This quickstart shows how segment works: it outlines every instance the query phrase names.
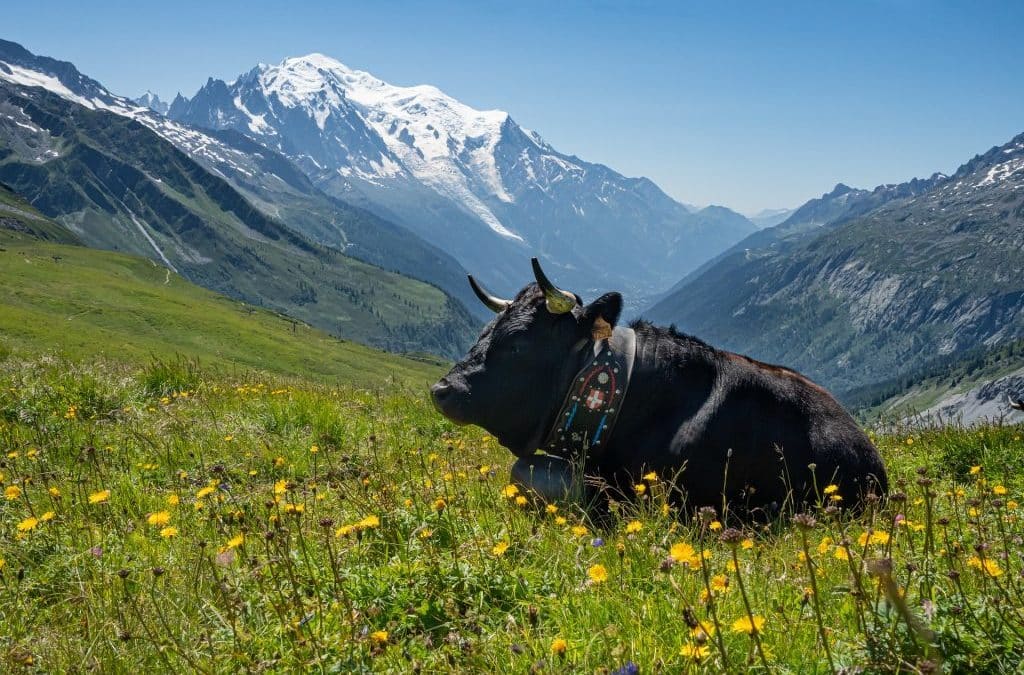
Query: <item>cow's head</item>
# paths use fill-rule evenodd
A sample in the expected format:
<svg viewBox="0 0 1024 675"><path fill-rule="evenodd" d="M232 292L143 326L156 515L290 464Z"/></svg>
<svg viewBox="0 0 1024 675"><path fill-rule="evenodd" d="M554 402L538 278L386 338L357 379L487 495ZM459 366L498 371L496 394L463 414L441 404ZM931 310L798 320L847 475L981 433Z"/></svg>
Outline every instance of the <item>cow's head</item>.
<svg viewBox="0 0 1024 675"><path fill-rule="evenodd" d="M553 286L534 257L532 262L536 281L523 288L513 300L500 299L488 293L470 276L469 283L482 302L496 313L467 355L430 389L434 403L441 413L455 422L479 425L495 436L499 442L519 457L531 455L543 441L575 375L590 357L594 338L604 337L617 322L623 304L620 293L608 293L585 306L578 296Z"/></svg>

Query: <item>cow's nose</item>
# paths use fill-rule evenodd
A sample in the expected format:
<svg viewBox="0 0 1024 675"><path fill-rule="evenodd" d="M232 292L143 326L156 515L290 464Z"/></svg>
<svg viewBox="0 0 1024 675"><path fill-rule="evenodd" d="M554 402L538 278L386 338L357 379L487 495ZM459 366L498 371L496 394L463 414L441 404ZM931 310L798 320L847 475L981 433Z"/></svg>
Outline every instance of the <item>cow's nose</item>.
<svg viewBox="0 0 1024 675"><path fill-rule="evenodd" d="M448 382L446 378L443 378L430 387L432 400L436 408L441 409L444 403L451 395L454 391L454 387Z"/></svg>

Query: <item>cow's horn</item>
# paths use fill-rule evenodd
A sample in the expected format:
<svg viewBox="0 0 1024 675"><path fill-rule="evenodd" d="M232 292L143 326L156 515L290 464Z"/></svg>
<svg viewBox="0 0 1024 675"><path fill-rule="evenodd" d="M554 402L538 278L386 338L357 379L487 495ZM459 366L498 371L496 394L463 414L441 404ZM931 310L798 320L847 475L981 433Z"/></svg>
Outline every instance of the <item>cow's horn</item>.
<svg viewBox="0 0 1024 675"><path fill-rule="evenodd" d="M468 275L469 284L474 292L484 305L496 313L500 312L507 308L511 303L511 301L499 298L490 294L474 279L472 275Z"/></svg>
<svg viewBox="0 0 1024 675"><path fill-rule="evenodd" d="M575 295L567 291L562 290L554 286L544 273L537 258L532 258L531 262L536 280L545 295L547 309L553 314L561 314L569 312L577 306L577 300Z"/></svg>
<svg viewBox="0 0 1024 675"><path fill-rule="evenodd" d="M1015 400L1008 395L1007 397L1010 407L1019 410L1024 410L1024 400Z"/></svg>

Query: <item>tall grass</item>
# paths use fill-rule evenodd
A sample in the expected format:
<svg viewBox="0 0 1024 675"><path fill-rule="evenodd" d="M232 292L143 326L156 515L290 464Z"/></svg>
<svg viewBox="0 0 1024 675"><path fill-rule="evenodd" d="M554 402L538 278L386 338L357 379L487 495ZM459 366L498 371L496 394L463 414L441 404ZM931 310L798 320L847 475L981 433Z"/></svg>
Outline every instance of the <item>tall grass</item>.
<svg viewBox="0 0 1024 675"><path fill-rule="evenodd" d="M1014 671L1024 656L1021 496L1021 426L896 432L876 439L890 467L894 493L854 520L839 509L841 495L823 485L818 505L766 526L738 528L711 510L681 519L663 476L637 476L636 500L616 503L609 522L597 527L573 504L539 505L506 483L511 456L477 428L455 428L435 414L421 393L393 387L379 391L211 374L182 362L138 368L10 357L0 365L0 671L207 672L326 670L336 671L647 672L651 671L918 672Z"/></svg>

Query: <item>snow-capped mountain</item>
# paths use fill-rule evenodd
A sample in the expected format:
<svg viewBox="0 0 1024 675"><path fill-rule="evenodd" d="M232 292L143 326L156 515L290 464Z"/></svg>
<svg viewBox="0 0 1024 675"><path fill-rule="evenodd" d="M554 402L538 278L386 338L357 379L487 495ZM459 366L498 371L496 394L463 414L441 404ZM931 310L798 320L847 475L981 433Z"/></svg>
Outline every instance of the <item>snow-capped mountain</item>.
<svg viewBox="0 0 1024 675"><path fill-rule="evenodd" d="M148 90L142 95L132 101L138 105L143 106L163 115L168 113L170 105L160 99L158 95Z"/></svg>
<svg viewBox="0 0 1024 675"><path fill-rule="evenodd" d="M435 284L473 309L479 307L465 281L465 273L454 258L399 225L324 194L289 160L280 154L232 130L214 131L171 120L141 103L113 94L98 82L79 72L73 64L33 54L16 43L0 40L0 80L24 86L41 87L74 103L93 109L101 109L135 120L155 132L215 175L226 180L261 211L313 240L344 250L348 254L375 265ZM170 107L187 105L187 100L179 95Z"/></svg>
<svg viewBox="0 0 1024 675"><path fill-rule="evenodd" d="M641 296L658 290L755 229L746 219L719 219L692 212L646 179L626 178L609 168L558 152L537 134L518 125L506 111L477 110L428 85L398 87L318 53L258 66L229 83L211 78L191 100L177 99L168 113L174 119L213 129L234 129L291 158L324 190L397 220L454 255L464 266L485 276L501 293L516 289L530 277L524 262L530 254L542 255L565 283L582 291L616 285Z"/></svg>

